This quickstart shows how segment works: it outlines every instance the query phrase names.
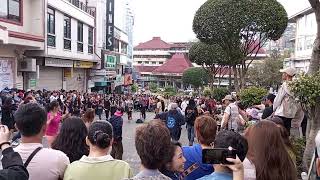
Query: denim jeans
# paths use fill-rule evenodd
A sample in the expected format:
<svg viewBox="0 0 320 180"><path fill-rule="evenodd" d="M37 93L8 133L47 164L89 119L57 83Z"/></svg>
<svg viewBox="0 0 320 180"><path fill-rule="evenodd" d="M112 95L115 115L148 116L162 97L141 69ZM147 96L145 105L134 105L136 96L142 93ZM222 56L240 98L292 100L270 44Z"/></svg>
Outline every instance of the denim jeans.
<svg viewBox="0 0 320 180"><path fill-rule="evenodd" d="M194 136L195 138L194 131L194 126L192 126L188 124L187 125L187 129L188 135L189 145L193 145L194 141Z"/></svg>

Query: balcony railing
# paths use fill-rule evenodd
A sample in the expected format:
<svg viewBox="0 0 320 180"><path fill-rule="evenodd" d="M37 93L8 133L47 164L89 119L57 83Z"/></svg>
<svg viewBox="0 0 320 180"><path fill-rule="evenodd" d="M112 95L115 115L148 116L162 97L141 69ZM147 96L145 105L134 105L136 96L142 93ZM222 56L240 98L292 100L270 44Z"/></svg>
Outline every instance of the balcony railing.
<svg viewBox="0 0 320 180"><path fill-rule="evenodd" d="M68 0L68 1L78 8L84 11L92 16L95 16L95 9L91 7L88 7L85 2L83 2L79 0Z"/></svg>

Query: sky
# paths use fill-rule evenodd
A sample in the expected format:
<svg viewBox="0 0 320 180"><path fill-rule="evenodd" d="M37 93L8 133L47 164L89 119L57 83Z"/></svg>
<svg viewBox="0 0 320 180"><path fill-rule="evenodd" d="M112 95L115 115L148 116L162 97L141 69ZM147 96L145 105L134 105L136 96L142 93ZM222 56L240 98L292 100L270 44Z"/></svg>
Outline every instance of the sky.
<svg viewBox="0 0 320 180"><path fill-rule="evenodd" d="M192 30L192 24L193 18L195 13L198 9L206 0L133 0L131 5L133 9L135 18L134 31L134 45L150 40L154 37L161 37L164 41L169 42L182 42L191 41L196 39L195 35ZM289 17L297 12L301 11L309 6L308 0L277 0L286 8Z"/></svg>

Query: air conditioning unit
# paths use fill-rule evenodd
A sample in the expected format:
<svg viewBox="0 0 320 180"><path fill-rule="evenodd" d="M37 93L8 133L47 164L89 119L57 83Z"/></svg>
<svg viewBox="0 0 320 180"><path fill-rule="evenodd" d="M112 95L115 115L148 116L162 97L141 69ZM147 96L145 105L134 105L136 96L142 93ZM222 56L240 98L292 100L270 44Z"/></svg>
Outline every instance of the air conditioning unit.
<svg viewBox="0 0 320 180"><path fill-rule="evenodd" d="M26 58L21 61L19 61L19 71L24 72L36 72L37 70L36 65L37 67L36 63L36 59L34 58Z"/></svg>

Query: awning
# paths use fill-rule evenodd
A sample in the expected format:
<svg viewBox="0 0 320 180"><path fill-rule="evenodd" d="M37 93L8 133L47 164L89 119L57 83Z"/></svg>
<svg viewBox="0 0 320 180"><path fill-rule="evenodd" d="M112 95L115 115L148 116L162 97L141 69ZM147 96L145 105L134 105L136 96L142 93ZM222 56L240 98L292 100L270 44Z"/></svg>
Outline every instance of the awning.
<svg viewBox="0 0 320 180"><path fill-rule="evenodd" d="M95 86L98 87L100 87L111 86L111 82L105 81L103 82L95 82Z"/></svg>

